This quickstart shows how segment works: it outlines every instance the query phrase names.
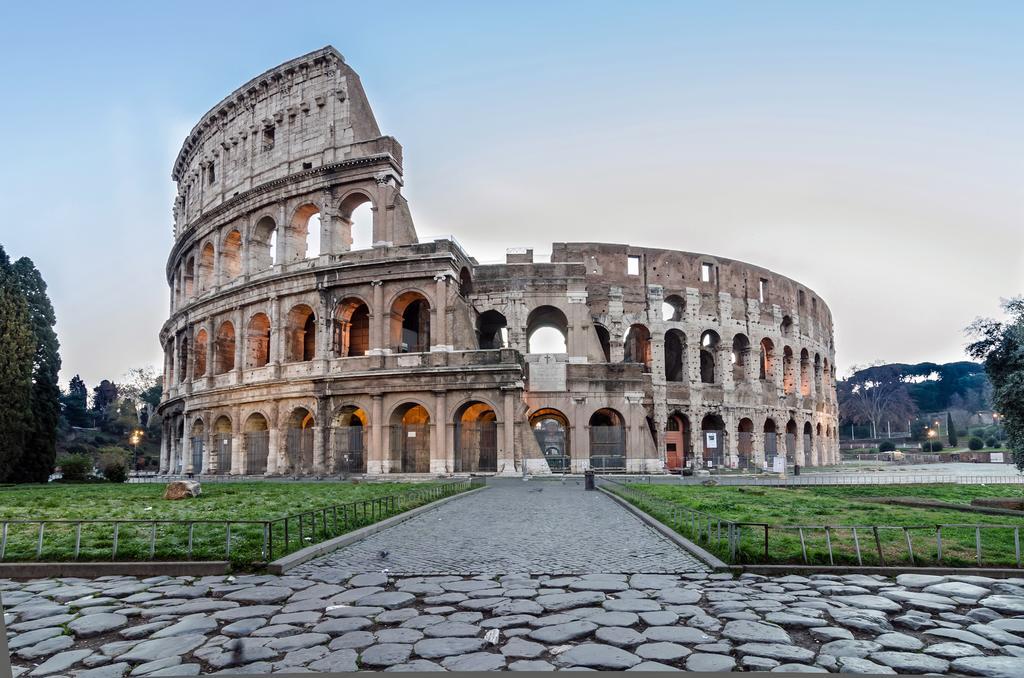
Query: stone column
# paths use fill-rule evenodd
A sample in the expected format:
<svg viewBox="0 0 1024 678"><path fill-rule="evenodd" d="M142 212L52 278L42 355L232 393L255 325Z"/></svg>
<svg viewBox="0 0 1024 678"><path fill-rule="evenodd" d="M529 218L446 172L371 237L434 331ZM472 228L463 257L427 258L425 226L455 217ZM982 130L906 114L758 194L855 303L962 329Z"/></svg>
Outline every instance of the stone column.
<svg viewBox="0 0 1024 678"><path fill-rule="evenodd" d="M270 475L271 463L273 461L276 475L282 473L287 467L286 452L281 441L281 432L279 426L275 425L270 427L268 438L268 457L267 474Z"/></svg>
<svg viewBox="0 0 1024 678"><path fill-rule="evenodd" d="M589 427L586 412L586 397L573 397L574 408L571 417L570 441L571 469L574 473L582 473L590 468L590 452Z"/></svg>
<svg viewBox="0 0 1024 678"><path fill-rule="evenodd" d="M236 308L232 314L232 319L235 329L234 371L236 376L236 383L242 383L242 374L244 365L245 349L247 334L244 324L244 310L241 308Z"/></svg>
<svg viewBox="0 0 1024 678"><path fill-rule="evenodd" d="M567 294L567 303L568 312L567 316L568 326L566 346L570 363L582 363L589 362L588 339L589 339L587 331L590 321L587 303L588 292L584 289L570 289Z"/></svg>
<svg viewBox="0 0 1024 678"><path fill-rule="evenodd" d="M757 430L755 422L755 430L751 436L752 440L751 465L757 468L763 468L765 456L765 435L762 430Z"/></svg>
<svg viewBox="0 0 1024 678"><path fill-rule="evenodd" d="M182 434L180 439L179 452L182 470L187 470L191 465L191 455L187 454L188 448L188 436L189 432L185 420L184 413L182 416Z"/></svg>
<svg viewBox="0 0 1024 678"><path fill-rule="evenodd" d="M370 345L368 355L378 355L385 352L391 352L385 350L388 342L386 322L390 315L390 310L384 308L383 287L383 281L375 280L370 282L372 289L372 304L370 316L370 334L369 341Z"/></svg>
<svg viewBox="0 0 1024 678"><path fill-rule="evenodd" d="M498 474L505 474L514 473L514 459L515 421L516 417L515 404L515 391L510 387L503 387L503 447L498 456Z"/></svg>
<svg viewBox="0 0 1024 678"><path fill-rule="evenodd" d="M725 424L724 441L720 441L720 445L724 445L724 464L731 468L738 465L738 421L735 416L728 414L723 419Z"/></svg>
<svg viewBox="0 0 1024 678"><path fill-rule="evenodd" d="M447 437L447 414L446 391L435 391L435 415L432 419L434 434L434 445L431 450L430 465L430 472L434 474L442 474L447 473L454 467L449 464L449 459L454 455L449 453Z"/></svg>
<svg viewBox="0 0 1024 678"><path fill-rule="evenodd" d="M169 445L170 433L168 425L165 422L162 426L162 430L160 454L159 467L159 474L164 474L168 473L170 453Z"/></svg>
<svg viewBox="0 0 1024 678"><path fill-rule="evenodd" d="M311 428L313 428L313 473L316 475L323 475L325 471L325 461L326 457L325 442L323 436L325 431L330 429L322 425L316 425Z"/></svg>
<svg viewBox="0 0 1024 678"><path fill-rule="evenodd" d="M213 385L213 377L215 369L215 349L216 341L214 321L211 317L207 322L206 369L204 375L206 379L206 386L209 387Z"/></svg>
<svg viewBox="0 0 1024 678"><path fill-rule="evenodd" d="M383 416L383 409L382 404L383 396L379 394L373 394L371 403L370 424L371 433L369 445L369 457L367 461L367 474L380 474L387 473L390 469L390 464L385 462L384 456L385 450Z"/></svg>
<svg viewBox="0 0 1024 678"><path fill-rule="evenodd" d="M271 330L271 337L269 349L269 364L278 366L283 362L284 352L284 324L282 316L281 303L279 298L275 296L270 298Z"/></svg>
<svg viewBox="0 0 1024 678"><path fill-rule="evenodd" d="M443 273L434 276L435 284L435 320L431 328L431 351L446 351L451 349L448 345L447 310L448 284L448 273Z"/></svg>

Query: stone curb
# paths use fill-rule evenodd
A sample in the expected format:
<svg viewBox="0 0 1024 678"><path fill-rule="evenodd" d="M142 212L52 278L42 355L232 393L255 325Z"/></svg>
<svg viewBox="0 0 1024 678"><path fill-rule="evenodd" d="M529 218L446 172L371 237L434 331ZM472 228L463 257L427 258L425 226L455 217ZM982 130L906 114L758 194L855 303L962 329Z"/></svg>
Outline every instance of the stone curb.
<svg viewBox="0 0 1024 678"><path fill-rule="evenodd" d="M93 562L83 561L81 562L20 562L0 563L0 578L23 579L29 578L72 577L92 578L110 575L123 575L145 577L164 575L173 576L199 576L227 574L230 570L228 561L107 561Z"/></svg>
<svg viewBox="0 0 1024 678"><path fill-rule="evenodd" d="M723 561L662 523L652 516L634 506L624 499L605 489L599 487L596 488L636 516L643 522L703 562L715 571L729 571L730 567Z"/></svg>
<svg viewBox="0 0 1024 678"><path fill-rule="evenodd" d="M400 514L335 538L309 546L270 562L267 567L267 571L271 574L280 575L297 566L310 560L349 545L425 512L436 508L449 501L474 494L488 488L484 486L437 500L426 505L414 508Z"/></svg>
<svg viewBox="0 0 1024 678"><path fill-rule="evenodd" d="M1018 578L1024 576L1024 569L1000 568L917 567L903 566L841 566L793 564L771 565L744 564L727 567L736 574L747 573L774 576L790 574L876 574L893 577L899 574L921 574L951 576L982 576L994 578Z"/></svg>

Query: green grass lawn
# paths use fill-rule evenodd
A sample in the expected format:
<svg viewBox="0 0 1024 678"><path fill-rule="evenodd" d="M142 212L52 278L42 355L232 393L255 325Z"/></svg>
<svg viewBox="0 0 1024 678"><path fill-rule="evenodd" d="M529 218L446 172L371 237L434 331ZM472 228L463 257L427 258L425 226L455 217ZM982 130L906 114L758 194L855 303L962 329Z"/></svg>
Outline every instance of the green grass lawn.
<svg viewBox="0 0 1024 678"><path fill-rule="evenodd" d="M428 502L417 490L440 487L443 483L262 482L203 483L201 497L175 501L163 500L164 483L124 484L61 484L0 487L0 520L32 520L45 519L110 521L114 520L237 521L231 528L231 561L238 566L260 561L265 529L259 525L245 525L242 521L266 521L310 510L397 495L405 497L404 502L387 506L383 517ZM322 539L366 525L382 517L371 505L351 511L328 512L326 530L321 512L314 519L290 520L287 543L282 522L273 526L273 558ZM192 528L192 558L198 560L225 559L226 525L196 522ZM110 560L113 554L114 528L110 522L82 525L79 560ZM183 560L188 557L189 527L185 524L156 524L155 560ZM118 528L118 560L148 560L154 523L123 525ZM7 561L35 560L39 524L9 524L3 560ZM76 537L76 526L48 524L44 533L41 560L71 560Z"/></svg>
<svg viewBox="0 0 1024 678"><path fill-rule="evenodd" d="M805 526L804 539L809 563L829 564L825 527L828 526L835 564L858 564L852 527L857 527L863 565L911 564L910 552L903 529L880 529L877 544L873 531L860 527L877 526L922 528L909 531L915 564L937 564L936 526L940 524L1010 526L1006 528L981 530L983 565L1015 566L1014 526L1024 529L1024 519L1013 516L986 515L955 510L906 507L864 501L872 497L914 497L966 504L974 497L1021 497L1021 485L935 485L799 487L786 488L652 485L631 485L654 497L726 520L747 523L766 523L770 525L766 559L763 527L741 527L740 562L802 563L803 556L798 526ZM943 565L976 565L975 530L970 528L942 528ZM630 500L670 525L671 513L661 502L646 503ZM723 543L713 538L708 546L720 556L728 553ZM690 522L680 526L673 524L681 533L694 538ZM713 537L717 537L717 524L712 524ZM706 535L706 521L701 533ZM883 560L877 555L880 546Z"/></svg>

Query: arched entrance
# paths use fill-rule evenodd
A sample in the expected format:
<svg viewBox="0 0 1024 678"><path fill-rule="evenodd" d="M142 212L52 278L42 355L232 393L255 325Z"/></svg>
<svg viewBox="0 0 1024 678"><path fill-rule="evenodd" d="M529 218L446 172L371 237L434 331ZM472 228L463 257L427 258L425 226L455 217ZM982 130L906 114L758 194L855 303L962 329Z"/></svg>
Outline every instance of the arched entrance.
<svg viewBox="0 0 1024 678"><path fill-rule="evenodd" d="M245 463L244 472L248 475L262 475L266 473L269 453L269 428L267 420L262 414L254 413L249 416L245 423L244 430L244 457Z"/></svg>
<svg viewBox="0 0 1024 678"><path fill-rule="evenodd" d="M718 469L725 466L725 426L722 417L716 414L709 414L703 418L701 425L703 449L703 467L711 469Z"/></svg>
<svg viewBox="0 0 1024 678"><path fill-rule="evenodd" d="M200 474L204 472L205 425L201 419L197 419L193 424L191 430L191 465L193 474Z"/></svg>
<svg viewBox="0 0 1024 678"><path fill-rule="evenodd" d="M764 421L763 431L764 435L765 465L767 470L774 470L779 468L779 462L775 462L778 455L778 441L777 428L773 419L769 418Z"/></svg>
<svg viewBox="0 0 1024 678"><path fill-rule="evenodd" d="M786 431L786 463L787 467L791 467L796 464L797 454L797 438L798 430L795 420L791 419L787 424Z"/></svg>
<svg viewBox="0 0 1024 678"><path fill-rule="evenodd" d="M395 410L391 419L391 443L390 447L391 461L391 473L430 473L430 416L425 408L415 403L406 403Z"/></svg>
<svg viewBox="0 0 1024 678"><path fill-rule="evenodd" d="M571 469L571 462L569 436L569 424L567 418L560 411L552 409L540 409L531 416L530 421L537 442L551 471L555 473L568 473Z"/></svg>
<svg viewBox="0 0 1024 678"><path fill-rule="evenodd" d="M753 463L753 442L754 428L752 420L748 418L744 418L739 421L738 430L737 448L738 454L738 467L741 469L748 469L752 467Z"/></svg>
<svg viewBox="0 0 1024 678"><path fill-rule="evenodd" d="M589 422L590 440L590 468L598 472L625 472L625 432L623 416L611 408L604 408L595 412L591 417Z"/></svg>
<svg viewBox="0 0 1024 678"><path fill-rule="evenodd" d="M332 427L333 441L333 456L332 467L334 473L344 475L366 473L366 438L368 419L364 410L354 406L347 406L342 408L334 418Z"/></svg>
<svg viewBox="0 0 1024 678"><path fill-rule="evenodd" d="M690 425L688 419L685 415L677 413L669 416L666 426L665 438L666 452L666 465L670 473L680 473L691 464L692 452L690 445Z"/></svg>
<svg viewBox="0 0 1024 678"><path fill-rule="evenodd" d="M813 439L813 429L810 422L805 422L803 432L803 465L813 465L814 452Z"/></svg>
<svg viewBox="0 0 1024 678"><path fill-rule="evenodd" d="M230 419L226 416L221 415L214 423L211 441L213 448L211 451L211 458L215 453L217 462L217 468L216 472L219 474L227 474L231 472L232 468L232 424Z"/></svg>
<svg viewBox="0 0 1024 678"><path fill-rule="evenodd" d="M290 474L310 474L313 470L313 438L315 421L312 414L304 408L300 407L293 410L287 421L285 448L286 466L283 473Z"/></svg>
<svg viewBox="0 0 1024 678"><path fill-rule="evenodd" d="M454 472L497 472L497 427L496 414L490 406L480 402L470 402L459 408L455 415L455 449Z"/></svg>

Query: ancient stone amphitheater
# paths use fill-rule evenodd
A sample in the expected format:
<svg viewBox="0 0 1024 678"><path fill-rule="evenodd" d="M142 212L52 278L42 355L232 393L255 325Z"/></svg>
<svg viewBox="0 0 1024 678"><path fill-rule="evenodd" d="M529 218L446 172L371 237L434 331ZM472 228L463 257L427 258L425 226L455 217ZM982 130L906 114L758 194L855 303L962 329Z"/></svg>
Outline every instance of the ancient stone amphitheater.
<svg viewBox="0 0 1024 678"><path fill-rule="evenodd" d="M553 243L549 262L536 260L531 249L509 249L505 263L481 265L452 238L419 241L403 189L402 148L393 137L382 135L357 75L334 48L326 47L271 69L237 89L207 113L188 135L175 162L174 242L165 270L171 290L170 314L159 335L165 354L161 473L284 475L412 474L602 472L758 471L831 463L839 459L831 313L823 301L805 285L754 265L703 254L601 243Z"/></svg>

